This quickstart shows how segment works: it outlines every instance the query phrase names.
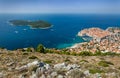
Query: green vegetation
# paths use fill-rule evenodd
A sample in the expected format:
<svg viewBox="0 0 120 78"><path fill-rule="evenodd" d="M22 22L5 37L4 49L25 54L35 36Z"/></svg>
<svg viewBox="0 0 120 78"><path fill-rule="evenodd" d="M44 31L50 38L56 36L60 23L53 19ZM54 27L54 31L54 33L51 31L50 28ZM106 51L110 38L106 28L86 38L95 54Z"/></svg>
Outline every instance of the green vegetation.
<svg viewBox="0 0 120 78"><path fill-rule="evenodd" d="M76 52L70 52L66 49L64 49L57 51L57 48L56 50L54 49L55 50L51 49L45 49L46 54L47 53L51 53L62 54L68 55L79 56L106 56L110 55L111 56L120 55L120 54L118 54L111 52L102 53L101 51L97 51L94 53L87 51L82 51L78 53Z"/></svg>
<svg viewBox="0 0 120 78"><path fill-rule="evenodd" d="M88 61L86 60L82 60L79 62L87 62L88 64Z"/></svg>
<svg viewBox="0 0 120 78"><path fill-rule="evenodd" d="M84 51L83 51L78 54L81 56L92 56L94 54L92 52Z"/></svg>
<svg viewBox="0 0 120 78"><path fill-rule="evenodd" d="M40 21L34 21L20 20L11 20L9 21L12 25L19 26L31 26L33 28L46 28L51 27L51 24L47 22L39 20Z"/></svg>
<svg viewBox="0 0 120 78"><path fill-rule="evenodd" d="M67 58L63 61L68 62L69 62L71 61Z"/></svg>
<svg viewBox="0 0 120 78"><path fill-rule="evenodd" d="M29 25L33 28L47 28L51 26L52 25L44 21L33 21L35 22L30 22L30 24Z"/></svg>
<svg viewBox="0 0 120 78"><path fill-rule="evenodd" d="M60 54L70 55L70 52L61 51L61 52L58 53Z"/></svg>
<svg viewBox="0 0 120 78"><path fill-rule="evenodd" d="M97 56L101 56L112 55L110 56L119 55L117 54L112 52L108 52L102 53L102 52L98 50L99 51L96 51L94 55Z"/></svg>
<svg viewBox="0 0 120 78"><path fill-rule="evenodd" d="M29 59L37 59L39 57L34 56L30 56Z"/></svg>
<svg viewBox="0 0 120 78"><path fill-rule="evenodd" d="M97 56L104 54L102 52L98 50L99 51L96 51L94 55Z"/></svg>
<svg viewBox="0 0 120 78"><path fill-rule="evenodd" d="M36 49L36 51L41 53L45 53L45 50L43 45L41 44L39 44Z"/></svg>
<svg viewBox="0 0 120 78"><path fill-rule="evenodd" d="M34 48L30 47L29 47L24 51L23 49L23 52L34 52L35 49L36 53L37 52L42 53L49 53L62 54L67 55L80 56L116 56L114 55L120 56L120 54L115 53L111 52L106 52L104 53L100 51L99 50L94 53L93 53L89 51L82 51L78 53L76 52L69 52L69 49L60 49L62 50L58 49L54 49L44 48L45 47L41 44L40 44L34 49Z"/></svg>
<svg viewBox="0 0 120 78"><path fill-rule="evenodd" d="M106 55L110 55L114 56L115 55L120 55L112 52L107 52L103 54Z"/></svg>
<svg viewBox="0 0 120 78"><path fill-rule="evenodd" d="M28 53L27 52L23 52L23 55L28 55Z"/></svg>
<svg viewBox="0 0 120 78"><path fill-rule="evenodd" d="M51 50L52 49L47 49L46 47L45 52L46 53L56 53Z"/></svg>
<svg viewBox="0 0 120 78"><path fill-rule="evenodd" d="M107 67L110 65L115 65L113 63L106 61L101 61L97 64L100 66Z"/></svg>
<svg viewBox="0 0 120 78"><path fill-rule="evenodd" d="M120 70L120 67L117 68Z"/></svg>
<svg viewBox="0 0 120 78"><path fill-rule="evenodd" d="M11 20L9 22L13 25L20 26L23 25L21 26L25 26L29 24L29 21L25 20Z"/></svg>
<svg viewBox="0 0 120 78"><path fill-rule="evenodd" d="M48 59L42 62L49 64L52 63L52 60L48 60Z"/></svg>
<svg viewBox="0 0 120 78"><path fill-rule="evenodd" d="M104 73L104 71L97 68L93 68L95 69L89 69L89 72L92 74L100 73Z"/></svg>
<svg viewBox="0 0 120 78"><path fill-rule="evenodd" d="M32 51L31 47L28 47L26 51L28 52L32 52Z"/></svg>

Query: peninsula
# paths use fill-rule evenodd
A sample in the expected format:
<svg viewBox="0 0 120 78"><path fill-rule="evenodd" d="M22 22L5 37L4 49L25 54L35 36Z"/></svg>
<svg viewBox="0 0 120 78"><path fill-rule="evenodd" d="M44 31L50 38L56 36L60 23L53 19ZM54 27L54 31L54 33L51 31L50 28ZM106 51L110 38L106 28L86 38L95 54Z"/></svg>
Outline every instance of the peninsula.
<svg viewBox="0 0 120 78"><path fill-rule="evenodd" d="M113 52L120 53L120 28L118 27L110 27L105 30L98 28L90 28L82 30L78 33L78 36L80 36L84 38L82 39L87 40L83 37L85 36L88 36L85 38L89 37L87 38L91 37L91 40L90 40L86 42L81 44L82 43L79 43L71 47L70 51L80 52L83 51L89 51L95 53L96 51L107 52Z"/></svg>
<svg viewBox="0 0 120 78"><path fill-rule="evenodd" d="M22 20L11 20L8 22L12 25L17 26L31 26L29 27L37 29L38 28L43 29L50 28L52 25L49 23L45 21L40 20L36 21Z"/></svg>

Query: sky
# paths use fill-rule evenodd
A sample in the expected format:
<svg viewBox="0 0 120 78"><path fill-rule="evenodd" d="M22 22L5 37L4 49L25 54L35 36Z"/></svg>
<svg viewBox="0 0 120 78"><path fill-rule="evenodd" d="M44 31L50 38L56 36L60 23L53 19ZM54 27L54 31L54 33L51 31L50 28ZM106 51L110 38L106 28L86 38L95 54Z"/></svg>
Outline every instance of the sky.
<svg viewBox="0 0 120 78"><path fill-rule="evenodd" d="M120 0L0 0L0 13L119 13L120 15Z"/></svg>

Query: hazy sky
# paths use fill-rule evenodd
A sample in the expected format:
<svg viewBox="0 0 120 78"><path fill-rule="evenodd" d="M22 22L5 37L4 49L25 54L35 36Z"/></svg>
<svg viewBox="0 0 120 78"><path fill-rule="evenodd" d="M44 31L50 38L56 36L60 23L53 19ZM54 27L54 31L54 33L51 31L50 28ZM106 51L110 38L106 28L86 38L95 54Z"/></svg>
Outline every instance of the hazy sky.
<svg viewBox="0 0 120 78"><path fill-rule="evenodd" d="M0 0L0 13L120 13L120 0Z"/></svg>

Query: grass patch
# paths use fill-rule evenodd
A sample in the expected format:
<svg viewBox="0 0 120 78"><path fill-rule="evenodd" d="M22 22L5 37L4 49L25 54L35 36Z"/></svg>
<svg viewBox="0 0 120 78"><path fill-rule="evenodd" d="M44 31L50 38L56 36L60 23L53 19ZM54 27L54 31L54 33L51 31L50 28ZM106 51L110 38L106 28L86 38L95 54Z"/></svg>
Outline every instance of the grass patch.
<svg viewBox="0 0 120 78"><path fill-rule="evenodd" d="M63 61L65 62L69 62L71 61L67 58Z"/></svg>
<svg viewBox="0 0 120 78"><path fill-rule="evenodd" d="M88 63L88 61L86 60L82 60L79 62L84 62Z"/></svg>
<svg viewBox="0 0 120 78"><path fill-rule="evenodd" d="M100 66L107 67L109 67L109 65L115 65L113 63L106 61L101 61L97 64Z"/></svg>
<svg viewBox="0 0 120 78"><path fill-rule="evenodd" d="M29 59L38 59L38 57L34 56L30 56Z"/></svg>
<svg viewBox="0 0 120 78"><path fill-rule="evenodd" d="M42 62L49 64L53 63L52 62L52 60L45 60Z"/></svg>
<svg viewBox="0 0 120 78"><path fill-rule="evenodd" d="M83 51L78 54L80 56L93 56L93 53L88 51Z"/></svg>
<svg viewBox="0 0 120 78"><path fill-rule="evenodd" d="M28 55L28 53L26 52L24 52L23 55Z"/></svg>
<svg viewBox="0 0 120 78"><path fill-rule="evenodd" d="M96 68L94 69L89 69L89 72L92 74L100 73L104 73L104 71Z"/></svg>

